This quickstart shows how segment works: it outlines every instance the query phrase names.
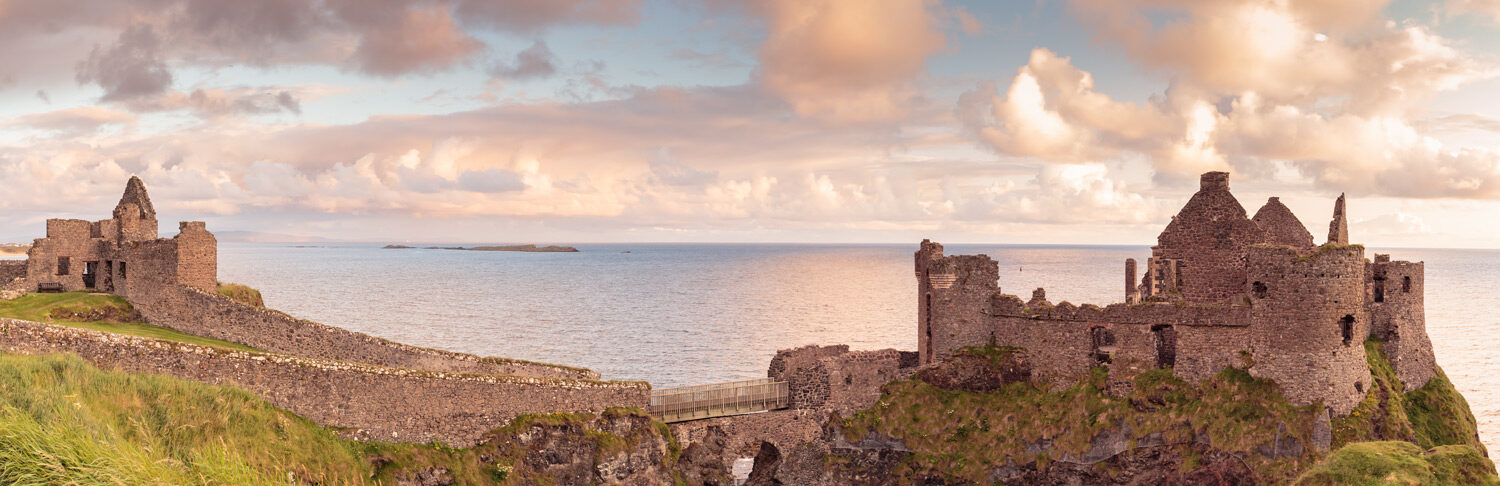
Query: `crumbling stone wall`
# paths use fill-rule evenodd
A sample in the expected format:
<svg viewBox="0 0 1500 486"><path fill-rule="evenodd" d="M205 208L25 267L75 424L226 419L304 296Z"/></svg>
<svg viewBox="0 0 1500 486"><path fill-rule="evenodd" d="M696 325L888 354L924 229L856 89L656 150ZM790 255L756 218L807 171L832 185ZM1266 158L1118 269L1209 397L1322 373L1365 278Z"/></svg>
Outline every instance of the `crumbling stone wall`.
<svg viewBox="0 0 1500 486"><path fill-rule="evenodd" d="M985 255L965 255L945 257L941 245L925 240L916 255L916 269L919 285L919 351L922 363L931 363L954 350L966 346L981 346L986 344L990 334L988 301L998 291L998 263Z"/></svg>
<svg viewBox="0 0 1500 486"><path fill-rule="evenodd" d="M216 291L217 283L217 240L206 228L205 222L181 222L180 231L173 239L176 244L175 264L178 280L186 285L210 292Z"/></svg>
<svg viewBox="0 0 1500 486"><path fill-rule="evenodd" d="M27 270L26 260L0 260L0 287L8 284L17 279L25 278Z"/></svg>
<svg viewBox="0 0 1500 486"><path fill-rule="evenodd" d="M893 349L873 351L849 351L848 345L808 346L780 351L772 358L767 377L788 382L790 396L789 409L819 409L834 410L844 413L867 409L880 398L880 387L887 383L909 377L913 371L914 360Z"/></svg>
<svg viewBox="0 0 1500 486"><path fill-rule="evenodd" d="M33 246L28 250L28 265L26 277L31 290L36 290L37 285L44 283L60 283L65 291L80 291L86 289L83 274L87 262L102 260L104 238L93 238L95 224L85 220L65 219L49 219L46 223L46 237L34 240ZM66 273L61 275L60 258L68 258Z"/></svg>
<svg viewBox="0 0 1500 486"><path fill-rule="evenodd" d="M1365 306L1365 267L1363 246L1329 246L1306 253L1288 247L1252 246L1249 256L1250 278L1265 287L1251 295L1253 321L1251 339L1253 365L1250 369L1251 375L1276 380L1292 403L1304 404L1320 400L1337 415L1345 415L1362 399L1371 382L1363 346L1363 339L1369 335L1370 319Z"/></svg>
<svg viewBox="0 0 1500 486"><path fill-rule="evenodd" d="M224 297L170 281L158 281L145 287L150 290L132 292L127 297L148 322L191 334L225 340L272 352L313 358L354 362L383 366L437 371L485 373L540 377L598 379L598 373L585 369L500 358L488 358L411 346L339 328L295 318L274 310L251 307ZM132 282L132 289L138 289L138 280Z"/></svg>
<svg viewBox="0 0 1500 486"><path fill-rule="evenodd" d="M1367 265L1367 298L1371 322L1370 337L1385 340L1382 348L1407 390L1413 390L1426 384L1435 374L1436 364L1430 340L1425 330L1425 305L1424 264L1419 262L1391 261L1388 255L1377 255L1375 261Z"/></svg>
<svg viewBox="0 0 1500 486"><path fill-rule="evenodd" d="M524 413L599 412L613 406L645 408L651 388L644 382L605 382L590 380L520 377L412 370L270 354L237 352L151 339L0 318L0 349L26 353L73 352L101 367L167 375L219 385L231 385L243 388L281 407L324 426L348 429L340 432L363 440L417 443L440 442L453 447L474 446L481 435Z"/></svg>

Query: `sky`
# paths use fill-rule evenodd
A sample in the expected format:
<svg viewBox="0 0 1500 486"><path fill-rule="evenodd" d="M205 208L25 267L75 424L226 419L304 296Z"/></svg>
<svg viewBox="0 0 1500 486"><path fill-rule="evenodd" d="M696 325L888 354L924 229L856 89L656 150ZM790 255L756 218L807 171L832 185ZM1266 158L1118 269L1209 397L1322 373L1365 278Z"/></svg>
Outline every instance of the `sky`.
<svg viewBox="0 0 1500 486"><path fill-rule="evenodd" d="M1018 0L1012 1L892 0L0 0L0 179L0 242L42 237L46 217L105 219L131 174L145 179L165 230L180 220L207 220L211 230L374 242L840 242L1148 245L1194 191L1201 172L1229 171L1234 194L1252 215L1270 196L1280 196L1321 243L1338 194L1348 193L1352 240L1375 246L1500 248L1500 145L1500 0Z"/></svg>

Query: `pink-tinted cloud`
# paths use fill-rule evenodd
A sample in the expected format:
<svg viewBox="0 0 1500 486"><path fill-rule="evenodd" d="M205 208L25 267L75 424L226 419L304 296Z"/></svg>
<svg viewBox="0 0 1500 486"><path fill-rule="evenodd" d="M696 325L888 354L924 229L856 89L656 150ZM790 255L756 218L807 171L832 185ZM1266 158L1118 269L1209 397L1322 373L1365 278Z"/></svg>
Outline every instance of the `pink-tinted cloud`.
<svg viewBox="0 0 1500 486"><path fill-rule="evenodd" d="M912 83L922 71L927 59L945 45L945 38L939 28L940 3L929 0L773 0L748 2L748 8L764 18L769 33L760 48L759 80L766 88L788 100L800 115L839 121L894 121L905 115L916 92Z"/></svg>
<svg viewBox="0 0 1500 486"><path fill-rule="evenodd" d="M1492 69L1422 26L1390 24L1378 14L1385 2L1351 0L1292 4L1251 1L1116 1L1076 0L1072 8L1099 31L1101 39L1121 46L1134 59L1175 79L1169 91L1144 103L1120 102L1098 90L1094 76L1047 49L1036 49L1003 94L990 84L961 97L958 115L982 142L999 153L1069 163L1145 156L1160 176L1185 177L1207 170L1233 169L1251 175L1268 173L1262 166L1286 163L1321 185L1357 193L1413 197L1467 197L1500 199L1500 157L1490 149L1448 146L1418 129L1416 119L1433 94L1491 76ZM1158 26L1144 17L1152 11L1180 15Z"/></svg>

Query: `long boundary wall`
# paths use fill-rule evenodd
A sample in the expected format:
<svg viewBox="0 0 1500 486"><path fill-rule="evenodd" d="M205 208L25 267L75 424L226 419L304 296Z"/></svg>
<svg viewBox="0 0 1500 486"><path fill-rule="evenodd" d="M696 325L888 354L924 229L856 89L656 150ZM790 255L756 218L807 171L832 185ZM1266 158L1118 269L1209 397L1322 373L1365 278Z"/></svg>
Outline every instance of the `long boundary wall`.
<svg viewBox="0 0 1500 486"><path fill-rule="evenodd" d="M643 382L620 382L433 372L256 353L241 352L9 319L0 319L0 349L30 354L63 352L76 354L100 367L169 375L217 385L234 385L248 390L276 405L322 425L348 429L342 433L358 439L416 443L441 442L453 447L471 447L484 433L504 425L521 413L600 412L609 407L646 407L651 387Z"/></svg>
<svg viewBox="0 0 1500 486"><path fill-rule="evenodd" d="M145 285L132 285L126 297L150 323L187 333L239 343L266 351L310 358L355 362L382 366L436 371L481 373L553 378L598 379L599 375L591 370L502 358L480 357L407 345L343 329L296 318L277 311L248 306L216 294L211 294L174 282L155 282Z"/></svg>

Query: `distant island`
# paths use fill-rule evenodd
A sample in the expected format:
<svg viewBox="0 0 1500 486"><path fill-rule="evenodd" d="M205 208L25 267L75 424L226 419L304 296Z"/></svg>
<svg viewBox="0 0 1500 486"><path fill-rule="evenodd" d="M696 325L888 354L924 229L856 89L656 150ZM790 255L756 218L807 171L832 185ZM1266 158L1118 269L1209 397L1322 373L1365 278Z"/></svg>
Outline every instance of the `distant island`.
<svg viewBox="0 0 1500 486"><path fill-rule="evenodd" d="M420 247L422 249L458 250L475 251L502 251L525 252L578 252L579 250L574 247L568 246L545 246L539 247L534 244L526 244L524 245L480 246L467 248L461 247L440 247L436 246ZM418 249L418 247L396 244L384 246L383 249Z"/></svg>
<svg viewBox="0 0 1500 486"><path fill-rule="evenodd" d="M28 244L0 244L0 255L23 255L27 253L31 246Z"/></svg>

